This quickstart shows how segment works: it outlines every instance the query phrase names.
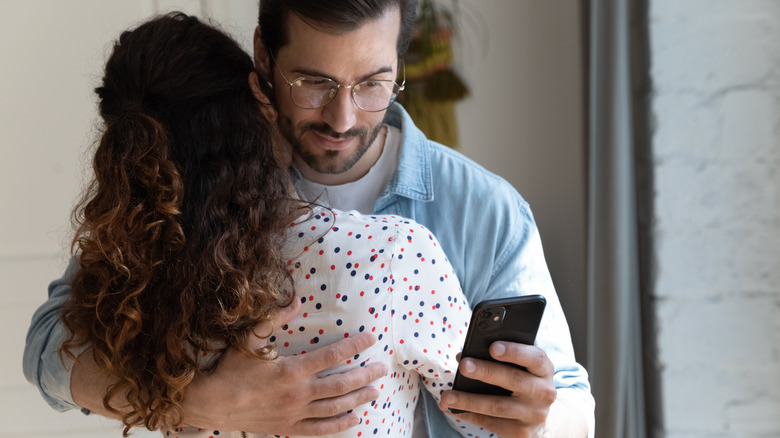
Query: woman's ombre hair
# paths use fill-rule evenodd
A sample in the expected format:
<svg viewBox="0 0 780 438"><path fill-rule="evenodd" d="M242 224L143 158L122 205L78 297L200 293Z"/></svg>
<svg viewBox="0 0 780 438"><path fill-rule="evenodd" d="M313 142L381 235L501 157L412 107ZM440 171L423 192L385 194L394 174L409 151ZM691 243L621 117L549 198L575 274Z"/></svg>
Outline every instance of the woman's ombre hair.
<svg viewBox="0 0 780 438"><path fill-rule="evenodd" d="M70 334L61 351L75 359L74 351L88 344L99 367L117 380L103 397L106 408L122 416L126 434L133 425L155 430L180 425L185 388L199 372L207 371L192 352L214 351L214 347L236 349L266 359L274 358L273 346L251 351L246 342L254 326L269 319L273 310L290 304L293 297L288 273L280 258L281 237L296 207L288 188L289 173L274 160L269 123L262 115L247 78L254 69L252 59L228 35L185 14L173 13L155 18L121 35L115 43L97 92L102 129L93 160L94 177L72 215L76 231L71 248L81 267L72 279L72 297L64 308L63 319Z"/></svg>

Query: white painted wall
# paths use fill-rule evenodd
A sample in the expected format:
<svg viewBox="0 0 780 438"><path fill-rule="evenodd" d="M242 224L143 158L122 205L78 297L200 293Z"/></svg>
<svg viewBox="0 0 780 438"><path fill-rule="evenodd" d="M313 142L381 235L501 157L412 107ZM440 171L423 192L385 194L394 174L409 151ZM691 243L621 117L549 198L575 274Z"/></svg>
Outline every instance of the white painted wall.
<svg viewBox="0 0 780 438"><path fill-rule="evenodd" d="M22 375L21 362L24 339L32 313L46 298L46 285L64 271L70 234L69 214L84 179L96 115L92 90L97 85L104 58L117 34L155 12L176 9L213 16L249 49L256 18L256 0L0 0L0 221L0 349L0 438L25 436L33 438L122 436L116 423L74 412L59 414L49 408ZM462 152L509 180L530 202L539 223L552 275L562 296L575 337L575 347L583 339L584 317L577 312L583 308L584 258L583 150L581 118L579 2L564 0L461 0L462 7L477 11L489 31L488 46L464 42L462 69L473 95L458 107ZM136 432L137 437L159 435Z"/></svg>
<svg viewBox="0 0 780 438"><path fill-rule="evenodd" d="M91 143L96 112L92 90L100 78L104 59L119 31L129 27L158 10L180 9L192 13L201 12L201 1L140 0L128 1L82 0L56 1L3 0L0 4L0 175L0 331L0 371L0 437L120 437L118 423L73 411L62 415L49 408L32 385L27 383L22 373L21 360L26 332L33 312L45 299L47 284L63 272L67 259L67 247L70 236L69 213L83 181L82 171L88 168L88 147ZM242 34L244 45L251 40L250 30L256 20L255 1L237 0L219 0L204 4L209 12L228 28ZM135 433L136 437L160 435L156 433Z"/></svg>
<svg viewBox="0 0 780 438"><path fill-rule="evenodd" d="M650 0L650 26L653 93L652 110L655 126L652 143L655 172L655 208L654 233L659 356L664 404L665 436L672 438L739 438L780 436L780 2L772 0Z"/></svg>

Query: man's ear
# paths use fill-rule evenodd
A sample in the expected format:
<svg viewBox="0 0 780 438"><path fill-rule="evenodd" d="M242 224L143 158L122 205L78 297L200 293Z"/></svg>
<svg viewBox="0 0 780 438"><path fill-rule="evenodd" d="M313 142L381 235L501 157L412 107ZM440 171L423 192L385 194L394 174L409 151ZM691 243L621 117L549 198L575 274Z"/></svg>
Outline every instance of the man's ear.
<svg viewBox="0 0 780 438"><path fill-rule="evenodd" d="M270 58L267 49L262 41L260 28L258 25L255 30L253 39L254 55L255 68L260 74L262 78L261 79L266 81L270 81L271 75L271 69Z"/></svg>
<svg viewBox="0 0 780 438"><path fill-rule="evenodd" d="M250 72L248 78L249 85L252 90L253 94L259 105L262 113L267 120L272 123L275 123L278 115L267 94L264 93L259 81L260 81L257 72Z"/></svg>

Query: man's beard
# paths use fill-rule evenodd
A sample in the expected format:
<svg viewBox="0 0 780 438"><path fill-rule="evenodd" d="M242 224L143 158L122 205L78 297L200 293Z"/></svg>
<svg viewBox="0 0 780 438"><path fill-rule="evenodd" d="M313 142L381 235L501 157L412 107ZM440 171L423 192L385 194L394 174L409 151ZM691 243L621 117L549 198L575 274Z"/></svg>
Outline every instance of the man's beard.
<svg viewBox="0 0 780 438"><path fill-rule="evenodd" d="M290 119L280 114L278 125L281 133L291 146L295 155L314 171L325 174L339 174L347 171L353 167L368 150L378 135L382 127L381 121L369 131L365 128L352 129L344 133L337 133L328 125L324 123L319 124L315 123L304 125L296 135L295 129ZM337 139L358 138L358 148L349 156L345 156L345 151L326 150L323 155L318 155L306 148L302 140L303 135L310 131Z"/></svg>

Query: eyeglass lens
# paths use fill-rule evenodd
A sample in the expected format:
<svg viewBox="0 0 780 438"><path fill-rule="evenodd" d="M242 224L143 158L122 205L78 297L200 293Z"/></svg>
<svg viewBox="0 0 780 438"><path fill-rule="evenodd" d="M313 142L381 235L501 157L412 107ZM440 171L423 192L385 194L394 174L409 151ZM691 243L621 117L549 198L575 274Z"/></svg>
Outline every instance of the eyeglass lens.
<svg viewBox="0 0 780 438"><path fill-rule="evenodd" d="M337 83L327 78L299 78L291 83L291 96L294 103L302 108L318 108L328 104L336 97L339 87ZM398 93L399 87L395 82L387 80L367 80L350 87L353 100L357 106L366 111L381 111L390 106Z"/></svg>

